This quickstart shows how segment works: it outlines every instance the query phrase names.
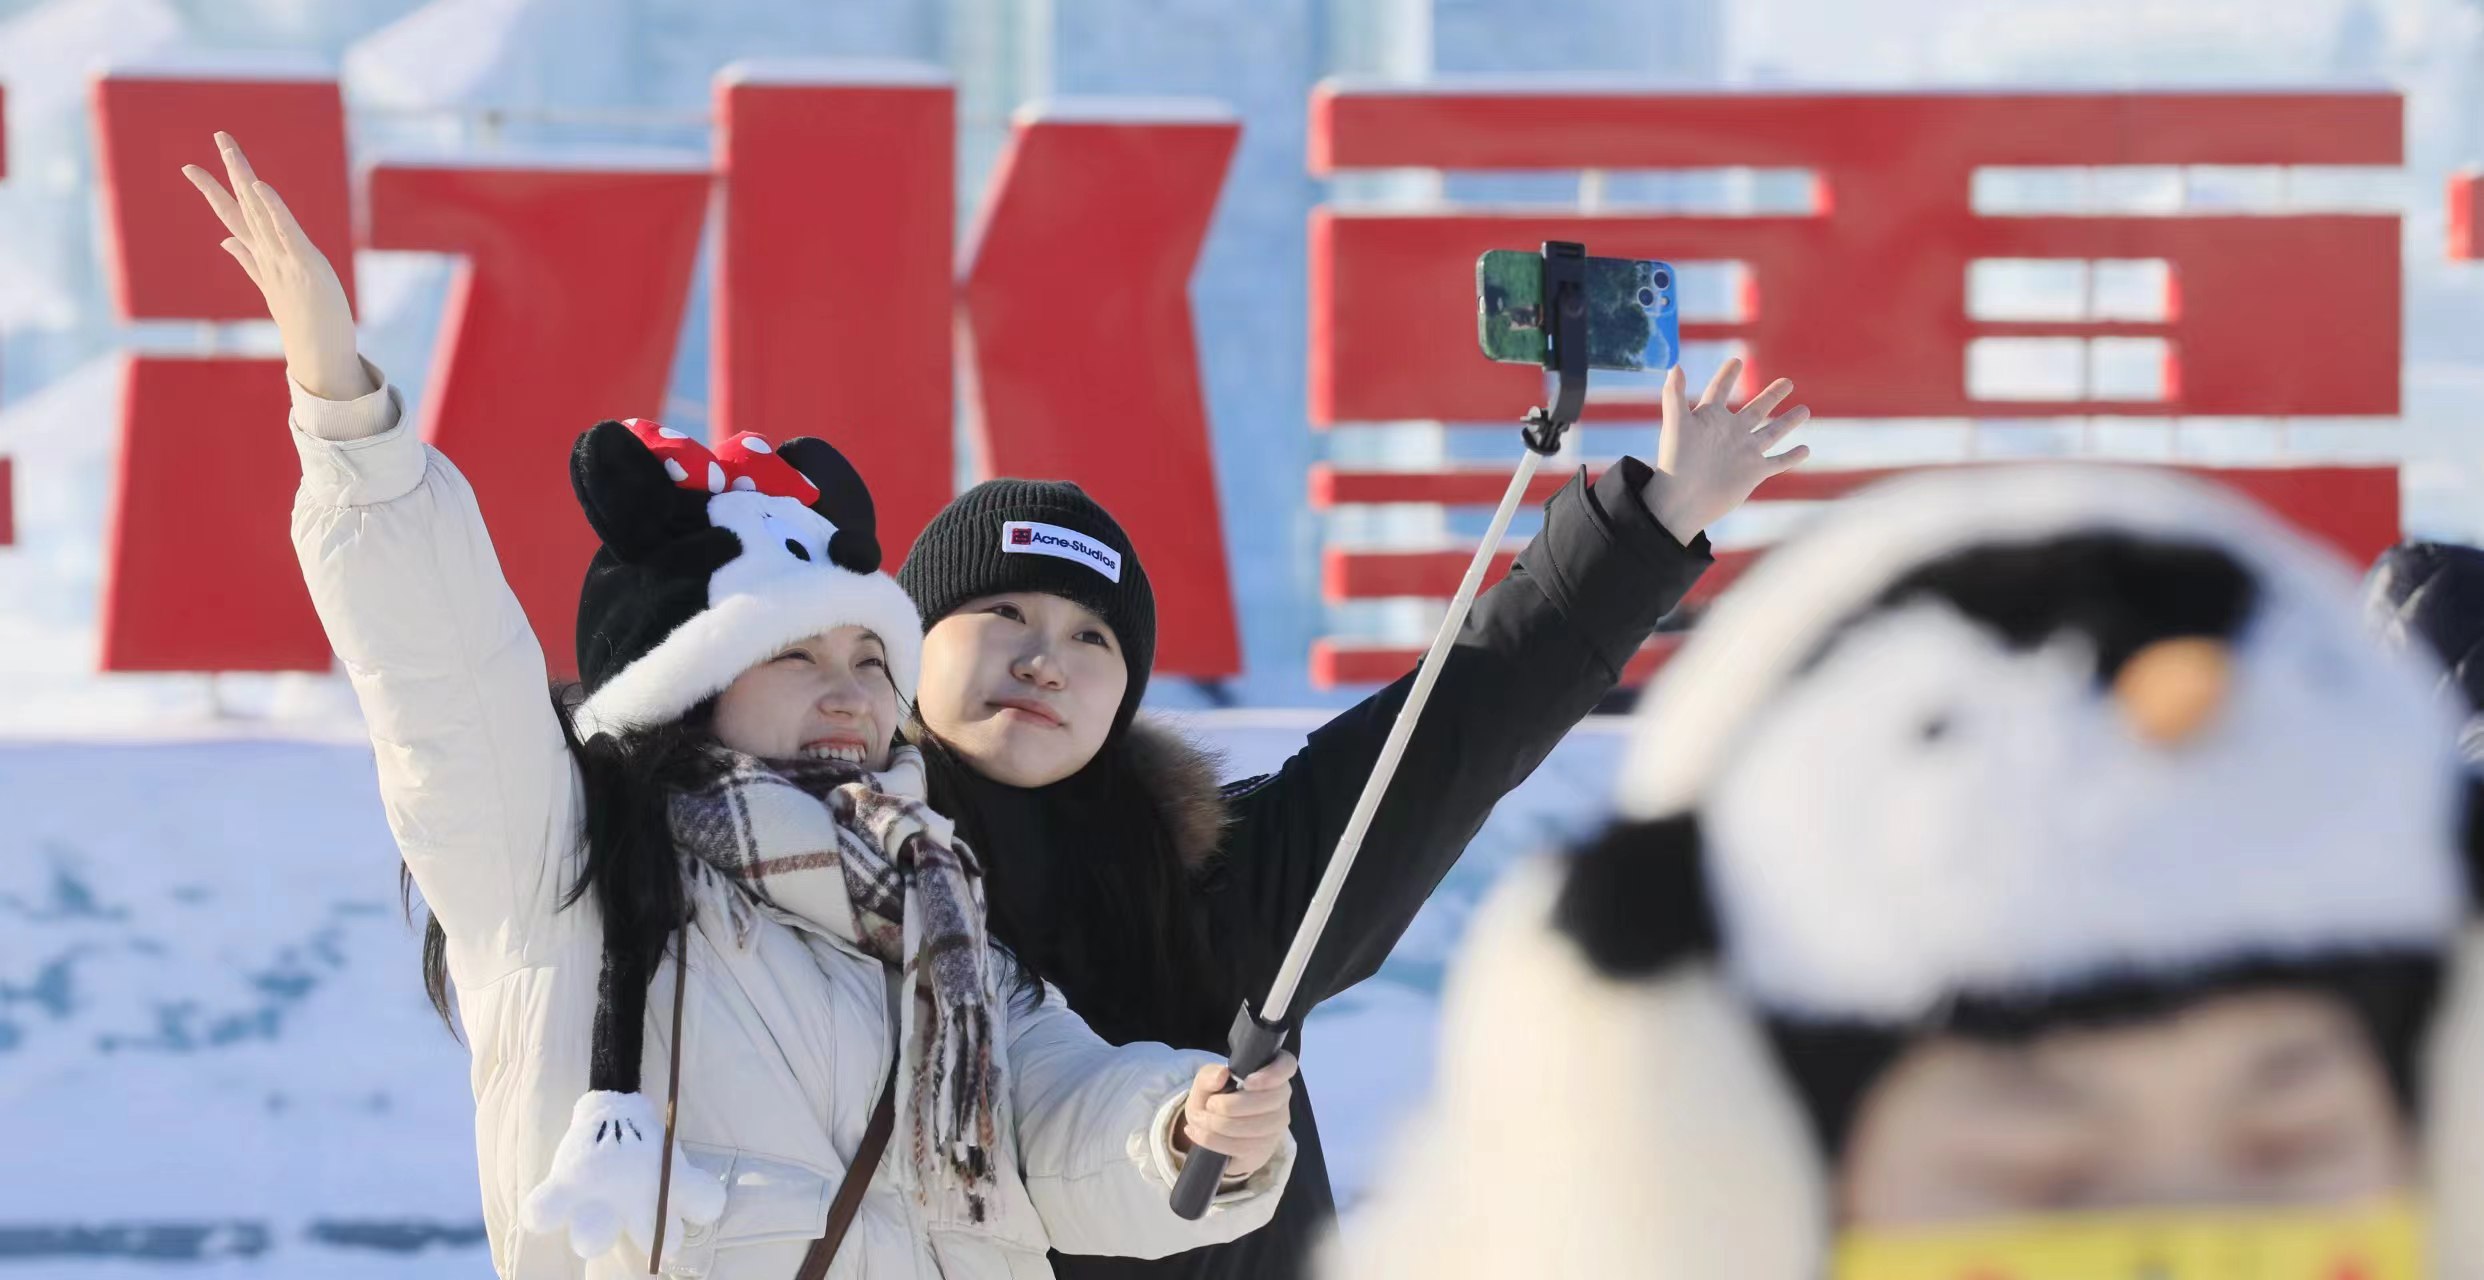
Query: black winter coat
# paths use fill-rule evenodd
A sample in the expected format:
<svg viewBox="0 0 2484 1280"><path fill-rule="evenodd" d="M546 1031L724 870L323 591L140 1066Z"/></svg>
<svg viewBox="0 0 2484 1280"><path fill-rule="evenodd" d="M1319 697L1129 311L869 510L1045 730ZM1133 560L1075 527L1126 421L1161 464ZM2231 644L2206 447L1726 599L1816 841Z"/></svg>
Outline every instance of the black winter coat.
<svg viewBox="0 0 2484 1280"><path fill-rule="evenodd" d="M1547 503L1543 531L1522 550L1509 577L1478 597L1378 813L1296 999L1294 1024L1320 1001L1373 975L1504 795L1519 784L1616 683L1623 666L1712 561L1704 534L1686 548L1651 517L1638 494L1652 473L1643 462L1626 458L1590 486L1583 471ZM1242 999L1264 997L1412 682L1411 673L1324 725L1275 773L1222 787L1222 833L1195 890L1220 964L1229 966L1227 1002L1205 1013L1204 1024L1222 1027ZM1236 1242L1156 1260L1053 1256L1062 1280L1278 1280L1306 1274L1312 1249L1336 1213L1307 1081L1298 1082L1292 1123L1300 1154L1283 1203L1273 1223ZM1224 1050L1192 1028L1099 1026L1112 1039L1165 1039L1183 1047ZM1071 974L1060 981L1073 1006L1100 1004L1115 975Z"/></svg>
<svg viewBox="0 0 2484 1280"><path fill-rule="evenodd" d="M2387 640L2401 645L2425 645L2445 669L2445 684L2452 686L2470 715L2461 746L2469 761L2484 762L2484 719L2473 714L2484 709L2484 550L2448 543L2408 542L2389 549L2378 558L2366 579L2366 612Z"/></svg>

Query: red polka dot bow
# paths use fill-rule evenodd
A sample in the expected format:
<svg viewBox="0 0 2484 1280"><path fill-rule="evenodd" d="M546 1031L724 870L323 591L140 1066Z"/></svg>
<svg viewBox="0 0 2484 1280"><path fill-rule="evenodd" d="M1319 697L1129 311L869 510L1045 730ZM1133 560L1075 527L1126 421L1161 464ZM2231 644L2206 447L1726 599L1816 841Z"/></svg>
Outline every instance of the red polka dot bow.
<svg viewBox="0 0 2484 1280"><path fill-rule="evenodd" d="M654 422L635 418L622 422L661 462L678 488L715 494L731 491L750 491L794 499L807 506L818 502L821 492L804 474L780 456L766 439L754 432L736 433L713 452L699 441Z"/></svg>

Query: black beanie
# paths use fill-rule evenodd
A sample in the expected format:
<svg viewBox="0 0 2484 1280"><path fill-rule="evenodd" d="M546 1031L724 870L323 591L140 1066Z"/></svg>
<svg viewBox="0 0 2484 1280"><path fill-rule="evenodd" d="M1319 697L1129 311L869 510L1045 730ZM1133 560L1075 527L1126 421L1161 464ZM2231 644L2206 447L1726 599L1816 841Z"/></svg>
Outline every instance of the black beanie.
<svg viewBox="0 0 2484 1280"><path fill-rule="evenodd" d="M1039 592L1063 597L1097 614L1113 627L1128 670L1127 686L1112 730L1116 736L1129 724L1143 696L1152 666L1155 638L1155 605L1149 581L1131 542L1114 518L1073 483L1002 478L984 482L953 500L923 529L896 578L915 603L926 631L969 599L1009 592Z"/></svg>

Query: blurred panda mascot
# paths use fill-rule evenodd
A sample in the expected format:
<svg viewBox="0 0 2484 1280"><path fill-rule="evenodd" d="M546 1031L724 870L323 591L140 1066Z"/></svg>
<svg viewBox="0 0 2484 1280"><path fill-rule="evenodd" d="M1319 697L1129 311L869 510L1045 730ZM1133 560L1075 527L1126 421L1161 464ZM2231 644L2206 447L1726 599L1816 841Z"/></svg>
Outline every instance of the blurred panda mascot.
<svg viewBox="0 0 2484 1280"><path fill-rule="evenodd" d="M1775 552L1715 606L1639 708L1610 820L1573 850L1514 870L1478 915L1446 992L1435 1094L1326 1264L1338 1278L1531 1276L1778 1280L2390 1280L2484 1276L2484 932L2475 919L2470 785L2434 670L2367 637L2348 569L2236 494L2168 471L2089 463L1917 475L1854 496ZM2254 1034L2269 1041L2262 1059L2223 1061Z"/></svg>

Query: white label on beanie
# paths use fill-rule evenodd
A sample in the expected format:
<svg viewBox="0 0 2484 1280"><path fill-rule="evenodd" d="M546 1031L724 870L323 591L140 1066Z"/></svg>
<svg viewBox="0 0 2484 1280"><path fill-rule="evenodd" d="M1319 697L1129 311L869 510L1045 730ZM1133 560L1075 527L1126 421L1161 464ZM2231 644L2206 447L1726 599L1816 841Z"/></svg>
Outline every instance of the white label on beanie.
<svg viewBox="0 0 2484 1280"><path fill-rule="evenodd" d="M1004 553L1045 555L1077 562L1095 570L1115 583L1120 582L1120 554L1099 541L1070 529L1046 523L1011 520L1003 525L1000 548Z"/></svg>

